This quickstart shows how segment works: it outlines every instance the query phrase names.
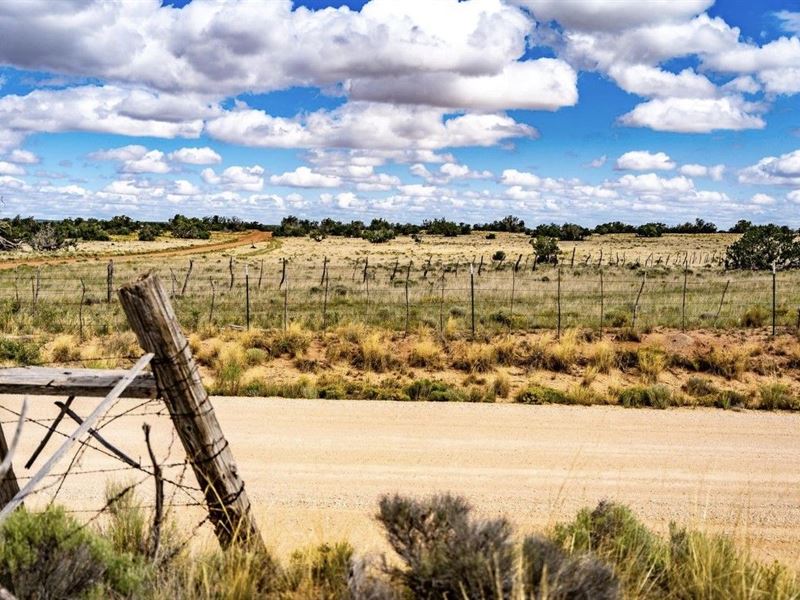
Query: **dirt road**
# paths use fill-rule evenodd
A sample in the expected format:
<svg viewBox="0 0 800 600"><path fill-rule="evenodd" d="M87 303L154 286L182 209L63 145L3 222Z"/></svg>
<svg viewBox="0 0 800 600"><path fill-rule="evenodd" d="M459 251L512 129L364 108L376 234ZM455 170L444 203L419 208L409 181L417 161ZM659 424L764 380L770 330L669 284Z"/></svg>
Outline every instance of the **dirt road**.
<svg viewBox="0 0 800 600"><path fill-rule="evenodd" d="M185 246L141 252L130 252L123 254L105 254L97 256L94 260L106 261L110 258L118 262L148 258L161 258L181 256L188 256L231 249L245 245L251 245L269 240L272 236L270 232L258 231L248 231L232 239L216 242L190 242ZM17 258L6 260L0 260L0 270L13 269L20 266L52 265L69 264L93 259L84 256L64 257L51 257L39 255L31 258Z"/></svg>
<svg viewBox="0 0 800 600"><path fill-rule="evenodd" d="M382 548L378 530L372 519L380 493L393 492L422 495L447 490L467 496L483 515L507 515L524 531L547 526L605 498L627 503L650 524L664 531L669 521L731 533L750 542L757 554L800 566L800 418L799 414L676 409L666 411L592 407L498 405L219 398L214 400L219 418L229 438L268 541L282 554L304 544L348 538L360 548ZM64 488L62 500L75 508L100 500L105 474L77 477ZM134 456L146 456L141 443L141 422L149 416L118 420L102 432ZM41 436L40 430L30 429L20 452L23 462ZM105 461L87 454L82 469L103 467ZM52 413L51 401L35 401L34 414ZM167 423L159 423L159 439L164 446L169 442ZM78 412L87 414L90 404L83 401ZM5 407L19 402L6 398L0 401Z"/></svg>

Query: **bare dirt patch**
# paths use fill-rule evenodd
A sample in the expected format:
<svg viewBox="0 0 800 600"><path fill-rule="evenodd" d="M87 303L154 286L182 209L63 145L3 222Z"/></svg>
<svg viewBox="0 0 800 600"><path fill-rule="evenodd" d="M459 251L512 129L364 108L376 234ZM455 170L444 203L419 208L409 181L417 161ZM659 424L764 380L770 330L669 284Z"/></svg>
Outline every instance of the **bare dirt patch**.
<svg viewBox="0 0 800 600"><path fill-rule="evenodd" d="M649 524L663 531L670 521L731 534L750 544L758 556L800 566L800 413L736 412L704 409L630 410L608 407L580 407L222 398L214 398L218 416L229 439L267 540L281 554L311 543L349 538L359 550L385 549L373 516L380 493L400 492L419 496L447 490L465 495L483 515L507 515L525 532L571 518L577 509L607 498L628 504ZM69 478L59 498L72 510L101 504L107 473ZM120 418L102 432L134 456L141 445L141 422L155 418ZM156 439L162 449L170 443L169 422L160 419L156 424ZM30 429L18 454L23 463L41 436ZM109 459L89 452L80 465L83 470L103 468ZM33 417L50 415L55 409L48 399L33 400ZM189 520L198 515L180 508L177 518ZM93 402L80 400L76 409L84 414ZM16 409L20 399L5 398L3 404ZM141 493L148 494L152 481L144 483Z"/></svg>

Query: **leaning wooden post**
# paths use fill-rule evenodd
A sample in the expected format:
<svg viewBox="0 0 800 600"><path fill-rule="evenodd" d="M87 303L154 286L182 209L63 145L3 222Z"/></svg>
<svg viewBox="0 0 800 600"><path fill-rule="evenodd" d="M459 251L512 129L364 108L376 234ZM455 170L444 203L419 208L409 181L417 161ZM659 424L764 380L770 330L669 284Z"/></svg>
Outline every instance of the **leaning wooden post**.
<svg viewBox="0 0 800 600"><path fill-rule="evenodd" d="M772 295L771 312L772 310L771 319L771 335L774 337L776 334L776 290L776 265L773 261L772 268Z"/></svg>
<svg viewBox="0 0 800 600"><path fill-rule="evenodd" d="M114 265L113 260L109 260L107 267L107 303L111 303L112 297L113 287Z"/></svg>
<svg viewBox="0 0 800 600"><path fill-rule="evenodd" d="M185 296L190 278L193 268L193 261L194 260L190 259L188 269L186 273L184 281L180 293L181 297Z"/></svg>
<svg viewBox="0 0 800 600"><path fill-rule="evenodd" d="M644 272L642 277L642 281L637 295L633 309L633 316L632 329L635 330L639 311L639 304L642 293L645 286L646 278L646 272Z"/></svg>
<svg viewBox="0 0 800 600"><path fill-rule="evenodd" d="M118 292L121 304L130 325L143 349L154 354L152 370L197 479L203 490L211 521L221 545L225 548L235 545L245 545L254 550L266 550L251 509L251 505L232 453L218 422L185 336L178 323L167 293L156 275L147 274L135 282L123 286Z"/></svg>
<svg viewBox="0 0 800 600"><path fill-rule="evenodd" d="M234 260L232 255L229 260L229 271L230 275L229 284L229 290L232 290L234 283Z"/></svg>

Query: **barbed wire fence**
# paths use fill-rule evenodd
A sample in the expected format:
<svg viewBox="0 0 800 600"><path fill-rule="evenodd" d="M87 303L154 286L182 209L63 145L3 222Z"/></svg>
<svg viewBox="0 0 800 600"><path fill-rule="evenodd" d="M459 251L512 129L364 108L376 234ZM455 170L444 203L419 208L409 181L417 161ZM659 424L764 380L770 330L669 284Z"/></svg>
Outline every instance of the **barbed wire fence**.
<svg viewBox="0 0 800 600"><path fill-rule="evenodd" d="M683 329L769 325L800 329L800 273L793 271L774 273L722 270L720 258L709 252L702 256L640 256L630 260L624 253L609 264L603 259L574 257L556 265L537 263L535 256L520 254L507 260L480 257L415 261L398 257L360 257L334 264L326 257L320 260L279 257L260 259L227 257L192 259L171 265L153 265L165 281L182 322L192 331L209 324L239 327L285 328L293 321L318 331L348 321L408 331L422 325L441 330L450 319L453 327L465 330L527 330L572 327L679 327ZM0 273L0 330L9 333L43 331L78 333L82 338L90 332L101 334L126 327L113 293L115 277L124 277L130 266L109 264Z"/></svg>
<svg viewBox="0 0 800 600"><path fill-rule="evenodd" d="M8 394L22 389L37 395L31 415L27 397L16 404L5 398L0 405L0 424L18 423L11 447L7 446L4 433L0 429L0 523L24 503L49 506L68 495L69 504L84 517L76 532L116 510L121 500L134 492L147 500L136 508L153 512L147 551L154 559L159 553L162 526L166 514L179 508L202 508L201 515L182 542L168 552L179 552L208 521L222 546L244 545L255 550L263 549L263 541L251 512L249 500L228 442L219 424L185 336L177 320L166 291L157 277L148 276L119 289L120 303L144 353L128 370L50 369L46 366L0 370L0 392ZM24 426L32 426L23 473L14 473L9 459L15 452ZM92 477L114 478L118 474L126 480L102 494ZM141 419L142 437L131 435L130 420ZM66 395L66 401L55 400L51 406L44 397ZM149 479L155 482L149 493L143 488ZM96 485L80 481L85 476ZM87 396L104 396L100 401ZM54 370L64 377L52 377Z"/></svg>

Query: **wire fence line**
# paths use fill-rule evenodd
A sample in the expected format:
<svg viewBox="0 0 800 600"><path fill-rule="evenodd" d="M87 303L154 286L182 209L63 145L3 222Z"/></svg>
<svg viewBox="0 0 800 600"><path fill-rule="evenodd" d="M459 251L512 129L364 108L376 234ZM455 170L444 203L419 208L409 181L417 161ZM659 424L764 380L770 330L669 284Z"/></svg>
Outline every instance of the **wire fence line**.
<svg viewBox="0 0 800 600"><path fill-rule="evenodd" d="M209 323L245 327L281 328L296 322L313 329L324 329L343 322L357 322L400 330L426 326L484 330L589 327L665 326L689 328L754 326L799 327L800 319L800 272L777 272L724 271L714 263L691 269L687 261L677 269L655 259L607 267L586 264L538 265L532 260L474 261L410 260L383 256L371 264L369 257L340 262L277 258L238 261L223 257L152 265L170 291L181 322L191 331ZM133 279L142 264L99 265L95 263L0 272L0 331L7 333L101 333L126 327L114 293L117 283Z"/></svg>
<svg viewBox="0 0 800 600"><path fill-rule="evenodd" d="M192 529L194 533L207 522L203 492L189 467L189 461L176 437L172 421L165 405L159 397L145 400L117 399L85 437L79 438L61 462L64 466L60 471L48 473L23 499L28 505L47 506L62 503L71 507L67 512L82 515L74 533L114 513L117 507L130 505L124 498L130 494L136 495L138 507L150 511L158 506L163 515L173 514L178 508L198 507L197 519ZM38 441L37 448L30 457L22 455L15 462L26 465L15 472L15 479L23 485L33 479L49 451L46 447L51 435L65 440L75 428L77 421L64 418L64 404L55 399L50 407L44 397L36 399L33 415L22 415L16 399L5 399L0 407L4 417L15 417L2 422L16 422L23 417L23 440ZM149 437L131 435L131 426L141 424L156 428L159 433L152 446ZM72 405L75 413L90 411L96 402L90 399ZM153 484L156 479L156 470L162 486L160 494Z"/></svg>

